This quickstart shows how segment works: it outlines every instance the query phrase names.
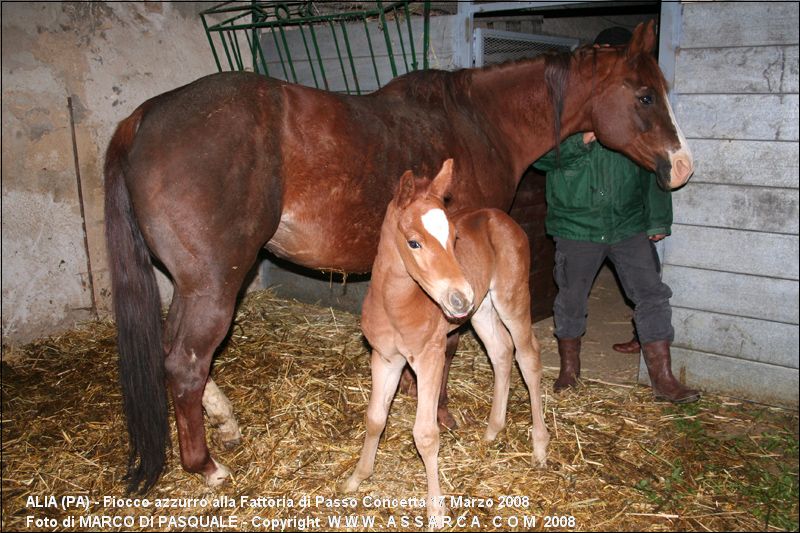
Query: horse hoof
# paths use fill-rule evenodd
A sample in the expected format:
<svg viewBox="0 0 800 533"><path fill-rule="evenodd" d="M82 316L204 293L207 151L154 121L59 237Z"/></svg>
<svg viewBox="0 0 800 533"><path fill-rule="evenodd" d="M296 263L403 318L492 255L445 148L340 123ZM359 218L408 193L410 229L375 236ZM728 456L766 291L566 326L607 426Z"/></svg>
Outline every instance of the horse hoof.
<svg viewBox="0 0 800 533"><path fill-rule="evenodd" d="M494 430L490 429L492 428L487 428L484 434L483 438L484 442L493 442L496 438L496 437L499 432L500 431Z"/></svg>
<svg viewBox="0 0 800 533"><path fill-rule="evenodd" d="M441 409L437 411L437 417L438 423L440 428L446 430L453 430L457 429L458 425L456 421L447 409Z"/></svg>
<svg viewBox="0 0 800 533"><path fill-rule="evenodd" d="M532 463L533 467L542 470L546 469L547 465L546 457L546 453L540 453L535 451L532 457Z"/></svg>
<svg viewBox="0 0 800 533"><path fill-rule="evenodd" d="M239 427L235 420L232 419L216 427L216 432L215 439L218 445L227 450L233 449L239 446L242 441L242 435Z"/></svg>
<svg viewBox="0 0 800 533"><path fill-rule="evenodd" d="M533 449L532 462L533 466L540 469L546 469L547 449L550 439L547 433L537 436L535 432L531 429L531 433L533 438Z"/></svg>
<svg viewBox="0 0 800 533"><path fill-rule="evenodd" d="M341 493L352 493L356 491L359 487L361 482L355 475L350 475L345 481L341 482L338 488Z"/></svg>
<svg viewBox="0 0 800 533"><path fill-rule="evenodd" d="M216 469L213 473L205 475L205 481L208 487L212 488L216 488L223 484L228 477L230 477L231 473L229 469L223 465L212 459L216 468Z"/></svg>
<svg viewBox="0 0 800 533"><path fill-rule="evenodd" d="M241 433L238 435L233 436L227 435L223 435L218 432L214 438L214 442L221 448L229 451L239 447L242 443L242 437Z"/></svg>

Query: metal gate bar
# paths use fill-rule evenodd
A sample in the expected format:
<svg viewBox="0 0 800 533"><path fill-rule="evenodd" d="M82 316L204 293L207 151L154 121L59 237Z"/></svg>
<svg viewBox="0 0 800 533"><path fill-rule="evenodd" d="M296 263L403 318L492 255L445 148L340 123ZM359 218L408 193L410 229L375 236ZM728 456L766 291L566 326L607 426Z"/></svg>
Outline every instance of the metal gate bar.
<svg viewBox="0 0 800 533"><path fill-rule="evenodd" d="M393 77L406 72L428 68L430 2L405 0L385 3L379 0L371 3L372 7L354 11L325 14L316 13L315 3L306 1L243 2L239 1L226 2L201 12L201 18L218 70L254 70L260 73L331 90L330 73L326 71L325 60L337 62L341 73L344 92L359 94L384 84L388 79L382 79L377 57L384 61L384 51ZM336 58L327 58L322 54L319 29L325 25L331 32L332 45L336 51ZM412 7L422 11L422 57L418 57L418 48L414 40L412 20L415 16ZM369 29L376 33L382 33L385 50L378 50ZM369 64L362 63L366 56L359 56L358 65L355 54L368 52ZM353 32L362 32L366 38L366 44L361 36L354 42ZM262 40L266 36L272 43L267 43L268 53ZM371 74L365 74L365 65L371 65ZM364 77L369 78L374 74L374 79L365 84Z"/></svg>

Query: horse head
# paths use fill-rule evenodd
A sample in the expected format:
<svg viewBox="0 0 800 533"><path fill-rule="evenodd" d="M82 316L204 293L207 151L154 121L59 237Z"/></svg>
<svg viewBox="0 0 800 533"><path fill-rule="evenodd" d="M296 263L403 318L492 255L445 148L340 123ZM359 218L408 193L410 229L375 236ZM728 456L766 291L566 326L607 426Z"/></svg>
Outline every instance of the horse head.
<svg viewBox="0 0 800 533"><path fill-rule="evenodd" d="M656 43L654 24L651 20L648 24L638 24L628 46L594 48L594 61L592 76L593 89L591 118L593 130L599 141L608 147L623 152L640 165L655 170L660 186L666 190L679 187L687 182L694 170L693 158L684 136L677 123L667 95L667 84L653 54Z"/></svg>
<svg viewBox="0 0 800 533"><path fill-rule="evenodd" d="M454 245L456 237L454 225L447 216L444 205L444 198L451 184L453 160L448 158L434 179L429 181L417 180L411 171L406 171L401 178L399 186L391 207L395 214L396 224L393 229L394 244L408 273L439 306L448 318L460 319L466 316L474 309L474 293L455 256Z"/></svg>

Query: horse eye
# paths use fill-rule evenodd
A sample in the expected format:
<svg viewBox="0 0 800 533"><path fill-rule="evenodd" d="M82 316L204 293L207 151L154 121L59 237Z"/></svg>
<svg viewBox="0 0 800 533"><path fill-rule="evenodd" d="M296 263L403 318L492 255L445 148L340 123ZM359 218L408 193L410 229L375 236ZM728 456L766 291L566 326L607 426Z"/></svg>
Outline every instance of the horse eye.
<svg viewBox="0 0 800 533"><path fill-rule="evenodd" d="M653 99L652 95L644 95L640 97L639 96L639 101L644 105L650 105L653 103Z"/></svg>
<svg viewBox="0 0 800 533"><path fill-rule="evenodd" d="M409 247L413 249L417 249L421 248L421 244L418 241L414 240L409 240L408 243Z"/></svg>

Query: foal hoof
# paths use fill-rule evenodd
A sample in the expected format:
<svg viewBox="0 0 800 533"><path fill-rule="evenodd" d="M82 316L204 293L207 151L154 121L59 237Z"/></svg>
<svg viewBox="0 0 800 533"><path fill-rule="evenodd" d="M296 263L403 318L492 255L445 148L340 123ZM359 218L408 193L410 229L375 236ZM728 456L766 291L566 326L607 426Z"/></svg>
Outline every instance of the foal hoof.
<svg viewBox="0 0 800 533"><path fill-rule="evenodd" d="M493 442L496 438L499 433L503 428L502 426L498 428L494 428L488 425L485 432L483 438L484 442Z"/></svg>
<svg viewBox="0 0 800 533"><path fill-rule="evenodd" d="M339 484L338 488L340 493L352 493L357 491L360 485L361 481L353 474L345 480Z"/></svg>
<svg viewBox="0 0 800 533"><path fill-rule="evenodd" d="M547 459L546 449L544 450L535 449L532 455L532 467L542 470L546 469L547 465Z"/></svg>
<svg viewBox="0 0 800 533"><path fill-rule="evenodd" d="M213 473L205 475L205 481L208 487L213 489L218 487L223 484L228 477L230 477L231 473L229 469L223 465L212 459L213 462L216 467L216 469Z"/></svg>
<svg viewBox="0 0 800 533"><path fill-rule="evenodd" d="M537 434L533 427L530 431L530 435L533 445L532 464L534 468L546 469L547 451L550 439L549 433L545 431Z"/></svg>

